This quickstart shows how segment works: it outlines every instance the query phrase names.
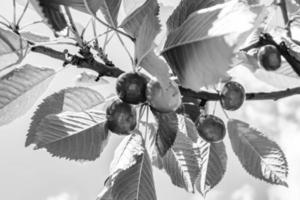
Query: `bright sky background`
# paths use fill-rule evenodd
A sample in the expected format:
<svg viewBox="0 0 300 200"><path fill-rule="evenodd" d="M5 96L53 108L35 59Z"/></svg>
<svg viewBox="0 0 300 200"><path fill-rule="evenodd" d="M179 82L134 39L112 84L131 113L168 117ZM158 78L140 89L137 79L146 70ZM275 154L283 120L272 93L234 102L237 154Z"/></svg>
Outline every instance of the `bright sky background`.
<svg viewBox="0 0 300 200"><path fill-rule="evenodd" d="M99 159L93 162L79 163L51 157L45 150L34 151L24 147L26 134L34 108L25 115L19 118L10 124L0 128L0 198L6 200L93 200L100 191L107 176L109 164L114 150L122 137L113 136ZM300 97L292 97L274 103L270 101L262 102L247 102L240 111L229 114L234 118L238 118L245 121L262 130L271 138L280 144L286 155L289 163L290 173L288 182L290 186L289 189L278 186L272 186L251 177L246 173L233 153L227 137L225 141L228 155L228 169L222 182L207 196L206 200L217 200L221 199L232 200L297 200L300 196L300 150L299 146L300 138ZM154 169L155 182L158 199L187 200L202 200L199 194L189 194L181 189L172 185L170 179L161 171ZM62 88L74 85L74 81L79 71L68 68L59 72L50 86L41 98L37 100L37 106L43 98ZM243 75L242 79L237 78L245 87L249 91L261 91L275 89L257 80L246 68L239 68L232 73L238 76ZM130 62L126 54L118 42L114 39L108 48L108 54L117 66L127 66L127 71ZM45 56L31 54L24 63L30 63L38 66L59 68L61 63ZM1 1L0 13L8 18L12 17L12 0L8 1ZM109 95L113 90L113 84L95 86L104 96ZM166 15L178 1L170 0L164 2L163 14ZM31 10L25 17L23 25L39 17ZM32 27L35 32L44 33L49 31L46 26L39 26ZM76 16L84 26L87 17L76 13ZM225 119L218 105L217 114Z"/></svg>

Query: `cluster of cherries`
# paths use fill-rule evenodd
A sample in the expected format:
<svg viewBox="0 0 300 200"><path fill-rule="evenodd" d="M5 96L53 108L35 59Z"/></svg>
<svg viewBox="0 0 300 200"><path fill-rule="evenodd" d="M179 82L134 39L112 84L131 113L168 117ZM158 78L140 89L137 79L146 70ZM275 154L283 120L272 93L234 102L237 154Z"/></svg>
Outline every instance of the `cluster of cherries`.
<svg viewBox="0 0 300 200"><path fill-rule="evenodd" d="M137 72L129 72L125 73L118 77L116 85L116 91L119 99L113 101L111 105L107 108L106 113L107 120L106 127L111 131L117 134L124 135L128 135L136 126L137 122L136 117L137 117L136 110L134 106L135 105L147 102L151 107L159 112L168 112L175 111L181 102L176 103L172 104L166 102L167 97L159 81L155 79L151 79L144 74Z"/></svg>
<svg viewBox="0 0 300 200"><path fill-rule="evenodd" d="M114 100L111 105L107 108L106 113L107 120L106 127L111 131L117 134L124 135L128 135L131 131L135 129L137 122L137 117L136 110L134 106L135 105L148 102L150 106L160 112L164 113L179 110L180 105L183 106L187 116L191 118L195 123L199 134L202 138L208 142L218 142L222 141L226 133L224 122L216 116L207 114L201 114L199 106L197 116L193 116L189 115L188 104L179 104L171 108L164 108L162 103L158 96L161 95L161 86L159 81L150 79L150 78L143 74L138 72L129 72L121 75L118 79L116 85L116 89L119 99ZM233 81L229 81L224 85L220 94L220 102L223 108L226 110L234 111L241 107L245 99L245 91L241 84Z"/></svg>

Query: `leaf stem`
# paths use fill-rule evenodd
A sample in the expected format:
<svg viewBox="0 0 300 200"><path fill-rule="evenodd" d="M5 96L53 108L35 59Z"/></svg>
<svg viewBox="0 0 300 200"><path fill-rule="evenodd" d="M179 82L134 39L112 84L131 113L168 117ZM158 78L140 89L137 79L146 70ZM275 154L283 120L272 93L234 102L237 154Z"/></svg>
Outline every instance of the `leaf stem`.
<svg viewBox="0 0 300 200"><path fill-rule="evenodd" d="M24 16L29 6L29 0L27 0L27 2L18 20L16 24L17 27L19 27L20 23Z"/></svg>

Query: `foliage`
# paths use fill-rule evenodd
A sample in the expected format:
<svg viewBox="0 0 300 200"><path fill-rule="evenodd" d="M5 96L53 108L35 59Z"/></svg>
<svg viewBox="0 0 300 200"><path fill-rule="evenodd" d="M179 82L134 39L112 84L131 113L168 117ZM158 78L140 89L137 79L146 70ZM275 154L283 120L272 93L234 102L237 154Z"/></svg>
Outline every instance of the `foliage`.
<svg viewBox="0 0 300 200"><path fill-rule="evenodd" d="M25 145L35 145L35 149L45 148L51 155L71 160L92 161L98 158L108 142L113 129L107 126L107 114L106 109L116 98L111 96L104 98L101 92L88 87L98 81L107 83L105 76L116 78L125 72L110 60L105 49L109 42L110 32L114 32L131 60L132 69L145 75L147 83L154 80L159 82L160 89L152 91L150 97L140 91L143 100L132 107L138 111L136 128L130 131L117 148L111 165L111 169L102 192L98 195L97 200L111 200L130 199L157 200L152 165L165 171L174 185L193 193L197 191L204 196L222 180L227 168L227 156L225 144L222 140L208 142L199 134L197 125L202 117L211 113L207 108L209 102L220 101L224 98L223 94L211 92L211 89L231 79L228 72L242 62L259 78L259 72L264 74L263 80L278 87L278 76L283 77L287 86L300 77L300 42L293 38L291 26L299 27L299 11L291 10L299 7L300 1L284 1L276 2L232 0L228 1L204 0L182 0L165 23L159 19L160 5L157 0L145 0L142 4L132 0L65 0L61 1L29 0L18 20L12 22L0 17L0 125L6 125L26 113L47 88L59 70L39 67L21 63L28 54L40 53L65 62L58 69L71 65L85 70L78 81L82 87L66 88L47 97L39 104L32 117ZM228 119L227 130L232 148L244 168L250 175L272 184L287 186L288 165L284 153L278 145L264 134L245 122L229 118L225 107L221 104ZM57 39L53 39L20 29L22 19L30 3L52 30ZM275 100L300 93L299 87L282 91L249 93L243 91L240 104L247 100ZM260 49L270 44L282 59L281 66L277 69L264 69L257 55ZM72 16L74 9L90 15L92 20L85 27L79 28ZM44 44L51 41L58 44L70 44L78 50L74 56L69 50L61 51ZM273 22L274 11L280 9L287 27L283 27ZM157 52L157 38L159 33L166 29L163 52ZM207 134L217 134L218 127L208 128L202 125ZM125 43L126 38L134 45L134 52L130 52ZM94 38L89 41L85 34L92 27ZM123 4L126 16L120 23L119 16ZM154 98L163 109L158 109L149 102ZM101 25L108 29L99 35L96 28ZM87 74L87 70L94 70L99 76ZM100 45L100 36L106 36L104 44ZM134 83L127 86L134 95ZM236 100L236 96L228 96L228 102ZM172 106L179 102L181 107ZM239 104L234 110L239 109Z"/></svg>

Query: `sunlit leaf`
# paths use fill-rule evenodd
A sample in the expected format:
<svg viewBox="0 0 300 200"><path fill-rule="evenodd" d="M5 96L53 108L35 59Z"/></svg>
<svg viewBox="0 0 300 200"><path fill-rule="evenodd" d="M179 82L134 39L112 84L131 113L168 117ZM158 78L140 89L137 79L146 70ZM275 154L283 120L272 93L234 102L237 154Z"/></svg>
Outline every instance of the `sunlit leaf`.
<svg viewBox="0 0 300 200"><path fill-rule="evenodd" d="M48 115L52 114L56 114L67 111L79 112L87 110L97 106L103 103L104 99L101 94L94 90L88 88L78 87L73 88L68 88L61 91L53 94L44 99L42 103L39 105L32 118L32 121L28 132L25 146L35 143L37 135L36 134L38 125L42 120L44 118Z"/></svg>
<svg viewBox="0 0 300 200"><path fill-rule="evenodd" d="M53 114L49 115L42 120L36 130L37 130L35 139L36 149L42 148L46 148L47 151L54 156L55 156L72 160L94 160L99 157L101 153L107 142L108 136L108 132L105 128L106 117L105 113L99 112L88 111L86 112L66 112L58 114Z"/></svg>
<svg viewBox="0 0 300 200"><path fill-rule="evenodd" d="M227 164L227 156L225 146L223 142L219 142L221 143L210 143L208 151L209 153L205 155L201 155L205 157L205 158L203 162L203 166L205 166L199 175L199 176L196 183L196 187L199 192L204 196L211 190L221 181L224 176L226 170Z"/></svg>
<svg viewBox="0 0 300 200"><path fill-rule="evenodd" d="M24 56L22 52L26 49L28 45L26 41L21 39L18 35L10 31L5 30L1 28L0 29L0 69L6 68L7 67L11 65L19 63L23 58Z"/></svg>
<svg viewBox="0 0 300 200"><path fill-rule="evenodd" d="M159 11L159 7L157 1L158 0L147 0L145 3L128 16L125 18L121 24L121 27L129 34L133 37L136 38L141 26L143 23L144 19L148 14L157 15Z"/></svg>
<svg viewBox="0 0 300 200"><path fill-rule="evenodd" d="M105 17L106 21L111 24L111 25L116 27L118 24L117 19L120 7L122 1L120 0L101 0L100 8L101 11Z"/></svg>
<svg viewBox="0 0 300 200"><path fill-rule="evenodd" d="M174 10L172 14L169 18L167 22L168 33L173 31L181 25L189 16L189 15L198 10L209 7L215 5L219 3L223 3L225 1L223 0L182 0L175 10Z"/></svg>
<svg viewBox="0 0 300 200"><path fill-rule="evenodd" d="M262 11L262 7L250 7L246 4L236 1L228 1L230 2L218 5L195 12L177 29L169 34L162 54L168 62L170 66L181 82L182 86L198 91L202 86L206 86L217 83L222 77L226 75L226 71L230 68L235 51L237 51L239 46L243 44L249 32L261 22L266 13Z"/></svg>
<svg viewBox="0 0 300 200"><path fill-rule="evenodd" d="M111 193L112 199L125 200L129 199L144 200L156 200L156 195L153 178L151 162L148 154L144 146L144 141L139 132L135 132L125 138L119 146L115 152L114 159L111 165L111 175L106 183L106 187L111 188Z"/></svg>
<svg viewBox="0 0 300 200"><path fill-rule="evenodd" d="M197 177L200 172L200 170L196 152L196 150L194 149L192 140L181 132L178 132L176 139L172 147L168 150L166 154L162 159L164 168L170 177L174 185L181 187L185 189L189 192L194 192L194 185Z"/></svg>
<svg viewBox="0 0 300 200"><path fill-rule="evenodd" d="M156 36L160 31L160 25L157 16L152 13L149 13L144 19L142 23L136 39L135 46L135 58L137 63L140 63L143 59L145 57L153 50L155 43L154 45L154 40Z"/></svg>
<svg viewBox="0 0 300 200"><path fill-rule="evenodd" d="M44 68L40 68L29 65L25 65L12 71L4 76L0 78L0 125L4 125L25 114L34 104L41 94L46 90L52 79L55 72L53 69Z"/></svg>
<svg viewBox="0 0 300 200"><path fill-rule="evenodd" d="M266 137L264 134L253 128L248 124L244 122L237 120L230 120L228 123L228 130L233 150L239 159L242 165L248 173L259 179L260 179L272 184L287 186L288 165L284 154L278 145L274 142Z"/></svg>

